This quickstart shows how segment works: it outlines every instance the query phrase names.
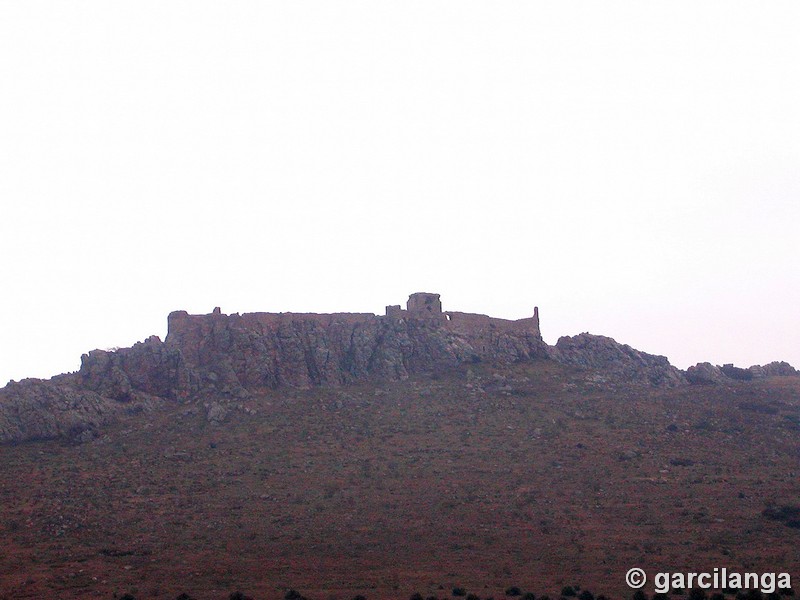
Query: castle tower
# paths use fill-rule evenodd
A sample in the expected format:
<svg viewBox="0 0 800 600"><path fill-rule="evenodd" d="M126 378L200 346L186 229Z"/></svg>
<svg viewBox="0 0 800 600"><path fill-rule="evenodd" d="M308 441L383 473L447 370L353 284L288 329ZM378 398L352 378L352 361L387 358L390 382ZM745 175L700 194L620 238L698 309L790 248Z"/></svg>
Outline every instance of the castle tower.
<svg viewBox="0 0 800 600"><path fill-rule="evenodd" d="M442 314L442 307L439 294L419 292L410 295L407 304L407 308L408 312L418 314L434 316Z"/></svg>

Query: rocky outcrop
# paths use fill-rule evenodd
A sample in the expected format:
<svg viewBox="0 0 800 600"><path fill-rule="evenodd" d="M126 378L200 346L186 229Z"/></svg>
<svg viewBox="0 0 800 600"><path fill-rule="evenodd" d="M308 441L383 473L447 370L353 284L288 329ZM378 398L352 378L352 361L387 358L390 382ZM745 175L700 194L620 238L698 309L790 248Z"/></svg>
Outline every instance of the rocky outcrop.
<svg viewBox="0 0 800 600"><path fill-rule="evenodd" d="M764 376L796 376L800 375L800 371L796 369L789 363L782 361L773 361L771 363L758 367L764 374ZM750 367L751 371L754 367Z"/></svg>
<svg viewBox="0 0 800 600"><path fill-rule="evenodd" d="M104 397L121 402L149 399L156 397L174 400L192 397L201 388L196 376L186 365L180 350L168 347L156 336L151 336L144 342L137 343L132 348L124 348L114 351L95 350L82 356L81 367L76 376L76 385L82 389L93 391Z"/></svg>
<svg viewBox="0 0 800 600"><path fill-rule="evenodd" d="M18 382L12 382L0 390L0 442L84 436L126 412L137 412L156 405L161 401L189 398L199 390L195 375L185 366L180 352L169 348L155 335L145 341L116 351L95 350L81 357L81 367L78 372L55 377L49 380L28 379Z"/></svg>
<svg viewBox="0 0 800 600"><path fill-rule="evenodd" d="M124 406L95 392L78 387L74 377L67 375L48 380L29 379L10 383L0 391L0 441L7 442L64 437L75 437L95 429L115 419L119 413L125 410Z"/></svg>
<svg viewBox="0 0 800 600"><path fill-rule="evenodd" d="M708 362L704 362L689 367L686 372L686 377L689 382L693 384L716 383L724 379L726 377L720 368Z"/></svg>
<svg viewBox="0 0 800 600"><path fill-rule="evenodd" d="M746 369L737 367L732 364L726 364L720 367L707 362L698 364L687 369L686 376L688 381L693 384L716 384L734 380L748 381L749 380L775 376L798 376L800 373L788 363L775 361L766 365L753 365Z"/></svg>
<svg viewBox="0 0 800 600"><path fill-rule="evenodd" d="M169 332L165 344L168 350L180 353L186 366L200 382L201 392L240 396L257 389L285 386L304 387L319 385L340 385L359 381L400 379L414 373L434 372L466 362L487 361L515 362L548 356L548 349L538 332L538 319L511 321L461 313L428 312L427 308L424 312L402 311L382 317L370 314L311 314L273 313L190 315L182 311L169 315Z"/></svg>
<svg viewBox="0 0 800 600"><path fill-rule="evenodd" d="M686 379L680 370L670 364L666 357L648 354L634 349L628 345L621 344L608 337L583 333L572 337L566 336L560 338L550 354L551 358L560 362L599 370L613 377L622 378L626 380L660 386L674 386L686 383Z"/></svg>

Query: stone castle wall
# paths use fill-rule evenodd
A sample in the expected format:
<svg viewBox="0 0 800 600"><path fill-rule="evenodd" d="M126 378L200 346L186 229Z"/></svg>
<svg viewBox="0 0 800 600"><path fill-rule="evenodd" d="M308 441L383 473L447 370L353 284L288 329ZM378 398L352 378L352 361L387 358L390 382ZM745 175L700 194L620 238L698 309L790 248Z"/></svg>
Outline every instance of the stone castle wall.
<svg viewBox="0 0 800 600"><path fill-rule="evenodd" d="M466 362L482 360L520 361L548 354L538 329L538 317L513 321L463 313L442 313L438 294L413 294L409 299L408 308L388 307L386 316L363 313L306 314L296 313L258 313L225 315L218 311L205 315L190 315L182 310L169 315L169 332L165 343L168 348L179 351L189 368L201 374L201 380L229 394L260 387L334 385L369 379L397 379L416 372L433 371Z"/></svg>

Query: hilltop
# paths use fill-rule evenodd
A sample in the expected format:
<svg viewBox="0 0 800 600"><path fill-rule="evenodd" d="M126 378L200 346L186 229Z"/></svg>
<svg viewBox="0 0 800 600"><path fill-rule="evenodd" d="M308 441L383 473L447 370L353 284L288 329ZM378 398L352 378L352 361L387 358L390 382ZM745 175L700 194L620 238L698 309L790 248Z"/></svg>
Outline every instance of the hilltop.
<svg viewBox="0 0 800 600"><path fill-rule="evenodd" d="M132 347L114 351L94 350L82 357L80 371L46 380L30 379L12 383L0 390L0 442L61 437L91 437L98 428L132 410L148 410L172 402L208 401L215 407L211 418L252 394L280 388L335 387L357 383L395 381L417 374L439 373L466 364L486 363L504 365L543 360L600 369L607 376L655 386L685 385L687 377L664 357L643 353L606 337L587 334L560 338L555 346L548 346L541 337L537 308L529 318L509 320L468 313L444 311L438 294L418 293L410 295L405 311L398 305L387 307L385 316L363 313L310 314L276 313L223 314L219 308L206 315L190 315L182 310L169 314L167 340L152 336Z"/></svg>

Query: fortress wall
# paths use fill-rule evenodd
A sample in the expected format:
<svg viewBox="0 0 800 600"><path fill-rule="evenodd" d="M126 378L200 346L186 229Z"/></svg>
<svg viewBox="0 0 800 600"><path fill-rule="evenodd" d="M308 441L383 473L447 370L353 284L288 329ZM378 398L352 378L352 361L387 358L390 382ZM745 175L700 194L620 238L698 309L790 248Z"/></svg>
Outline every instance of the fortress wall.
<svg viewBox="0 0 800 600"><path fill-rule="evenodd" d="M468 334L479 334L492 330L508 333L525 333L540 336L538 316L519 320L510 320L491 317L486 315L448 311L444 313L447 319L447 326L458 332Z"/></svg>
<svg viewBox="0 0 800 600"><path fill-rule="evenodd" d="M180 311L170 314L166 347L180 351L188 366L221 389L338 384L371 378L397 379L413 372L432 371L475 359L517 361L547 355L539 333L537 316L515 321L461 312L437 312L440 307L437 294L412 294L411 310L402 310L397 306L389 307L387 317L367 313L253 313L225 315L217 308L211 314L193 315Z"/></svg>

